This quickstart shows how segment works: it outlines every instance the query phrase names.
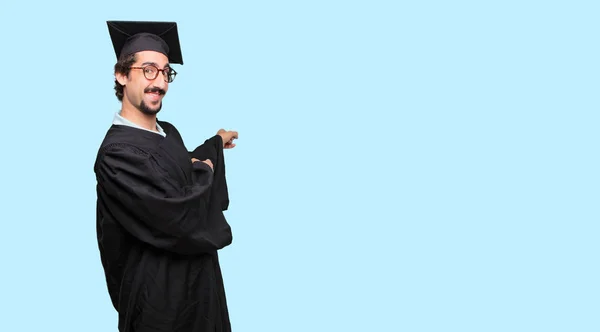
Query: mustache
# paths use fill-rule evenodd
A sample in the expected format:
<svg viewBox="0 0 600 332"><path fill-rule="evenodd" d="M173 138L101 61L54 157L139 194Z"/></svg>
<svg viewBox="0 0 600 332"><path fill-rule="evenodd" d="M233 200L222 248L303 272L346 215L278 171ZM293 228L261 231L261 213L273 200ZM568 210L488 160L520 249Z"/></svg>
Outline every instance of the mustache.
<svg viewBox="0 0 600 332"><path fill-rule="evenodd" d="M155 88L147 88L143 91L146 93L154 93L156 92L160 94L161 95L163 95L167 92L162 89L154 87Z"/></svg>

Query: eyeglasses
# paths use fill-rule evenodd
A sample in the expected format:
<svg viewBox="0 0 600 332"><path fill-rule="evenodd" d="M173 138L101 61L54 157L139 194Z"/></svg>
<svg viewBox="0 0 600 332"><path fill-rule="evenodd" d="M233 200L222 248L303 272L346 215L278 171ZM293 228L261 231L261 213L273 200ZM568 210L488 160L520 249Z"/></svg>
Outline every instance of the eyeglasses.
<svg viewBox="0 0 600 332"><path fill-rule="evenodd" d="M161 70L156 67L157 66L151 65L147 65L142 67L130 67L130 69L142 69L144 74L145 78L149 80L153 80L157 78L159 72L162 72L165 81L169 83L173 82L177 73L175 70L169 67Z"/></svg>

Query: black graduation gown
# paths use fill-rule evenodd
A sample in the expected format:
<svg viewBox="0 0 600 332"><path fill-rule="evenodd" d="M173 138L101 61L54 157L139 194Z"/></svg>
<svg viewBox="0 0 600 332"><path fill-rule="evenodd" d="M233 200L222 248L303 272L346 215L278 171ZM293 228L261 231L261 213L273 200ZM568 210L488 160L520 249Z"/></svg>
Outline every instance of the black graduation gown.
<svg viewBox="0 0 600 332"><path fill-rule="evenodd" d="M233 242L231 229L222 212L229 207L221 136L216 135L191 152L187 150L177 129L167 122L158 121L166 133L166 137L136 128L114 125L109 130L99 150L94 167L97 181L97 238L108 289L113 304L118 313L118 327L120 332L227 332L231 330L223 283L217 251ZM191 163L191 156L200 160L211 159L215 170L201 162Z"/></svg>

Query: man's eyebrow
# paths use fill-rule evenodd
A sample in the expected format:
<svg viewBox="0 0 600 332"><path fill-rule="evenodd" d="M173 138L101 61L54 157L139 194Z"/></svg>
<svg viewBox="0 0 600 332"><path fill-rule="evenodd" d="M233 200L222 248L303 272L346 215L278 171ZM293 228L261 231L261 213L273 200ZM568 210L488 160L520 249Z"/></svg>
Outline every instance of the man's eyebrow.
<svg viewBox="0 0 600 332"><path fill-rule="evenodd" d="M153 62L145 62L141 65L143 66L148 65L153 65L157 67L157 68L161 68L160 67L157 63ZM170 64L167 63L164 68L170 68Z"/></svg>

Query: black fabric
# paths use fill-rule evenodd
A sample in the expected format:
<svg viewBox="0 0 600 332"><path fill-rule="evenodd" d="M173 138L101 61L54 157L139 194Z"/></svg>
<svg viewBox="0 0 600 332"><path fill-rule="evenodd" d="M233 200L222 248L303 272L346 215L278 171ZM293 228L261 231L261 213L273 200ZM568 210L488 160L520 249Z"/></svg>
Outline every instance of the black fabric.
<svg viewBox="0 0 600 332"><path fill-rule="evenodd" d="M160 52L167 56L169 55L169 48L165 41L159 37L153 34L145 33L141 33L132 36L129 38L127 40L121 51L121 54L128 55L142 51L147 51L147 50Z"/></svg>
<svg viewBox="0 0 600 332"><path fill-rule="evenodd" d="M221 137L216 135L191 152L187 150L176 128L167 122L159 121L167 137L132 127L112 125L99 149L94 168L97 180L97 239L110 297L119 317L118 328L120 332L192 332L208 331L227 332L231 331L225 293L217 251L232 243L231 229L223 214L229 203L225 178L225 167ZM191 163L191 156L202 160L210 158L214 165L214 172L203 162Z"/></svg>
<svg viewBox="0 0 600 332"><path fill-rule="evenodd" d="M221 138L217 134L218 138L214 137L212 138L218 140L219 144L210 144L210 140L208 140L203 144L199 146L193 151L189 153L190 160L192 157L201 160L210 159L214 166L215 178L215 183L213 186L213 198L220 203L223 211L228 210L229 202L228 190L225 173L225 164L222 162L224 158Z"/></svg>
<svg viewBox="0 0 600 332"><path fill-rule="evenodd" d="M138 52L147 50L160 52L167 55L170 63L183 64L182 54L176 22L131 21L107 21L109 32L115 53L118 59L125 56Z"/></svg>

